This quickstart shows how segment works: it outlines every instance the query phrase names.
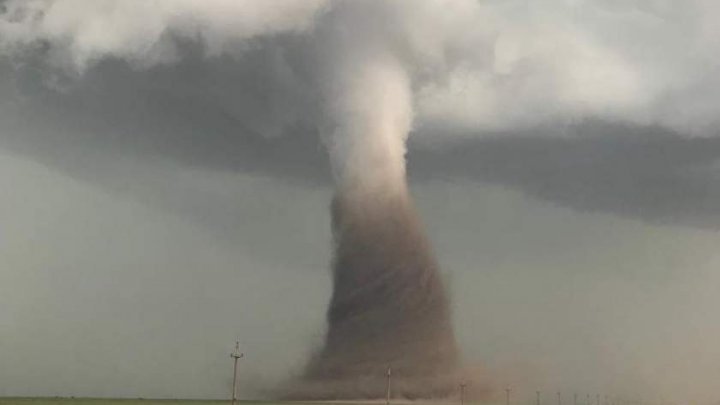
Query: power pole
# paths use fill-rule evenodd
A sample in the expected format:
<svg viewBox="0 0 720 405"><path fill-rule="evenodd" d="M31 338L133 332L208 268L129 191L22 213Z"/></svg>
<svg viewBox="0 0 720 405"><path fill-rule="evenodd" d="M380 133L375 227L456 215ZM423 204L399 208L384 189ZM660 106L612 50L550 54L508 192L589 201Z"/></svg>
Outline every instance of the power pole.
<svg viewBox="0 0 720 405"><path fill-rule="evenodd" d="M536 391L536 405L540 405L541 401L540 400L540 391Z"/></svg>
<svg viewBox="0 0 720 405"><path fill-rule="evenodd" d="M237 370L238 360L244 356L244 354L240 352L239 341L236 341L235 350L234 352L230 354L230 357L234 359L234 364L233 383L232 388L231 405L235 405L236 401L236 392L237 374Z"/></svg>
<svg viewBox="0 0 720 405"><path fill-rule="evenodd" d="M509 387L505 389L506 393L506 405L510 405L510 391L511 391Z"/></svg>
<svg viewBox="0 0 720 405"><path fill-rule="evenodd" d="M578 405L577 398L577 393L574 393L573 396L573 405Z"/></svg>
<svg viewBox="0 0 720 405"><path fill-rule="evenodd" d="M561 393L559 390L557 393L557 405L562 405L561 397Z"/></svg>
<svg viewBox="0 0 720 405"><path fill-rule="evenodd" d="M596 405L600 405L600 395L598 394L596 394Z"/></svg>
<svg viewBox="0 0 720 405"><path fill-rule="evenodd" d="M464 397L466 384L465 382L461 382L460 385L460 404L463 405L464 405Z"/></svg>
<svg viewBox="0 0 720 405"><path fill-rule="evenodd" d="M387 376L386 374L387 379L386 388L386 405L390 405L391 389L391 368L392 367L388 366L387 371Z"/></svg>

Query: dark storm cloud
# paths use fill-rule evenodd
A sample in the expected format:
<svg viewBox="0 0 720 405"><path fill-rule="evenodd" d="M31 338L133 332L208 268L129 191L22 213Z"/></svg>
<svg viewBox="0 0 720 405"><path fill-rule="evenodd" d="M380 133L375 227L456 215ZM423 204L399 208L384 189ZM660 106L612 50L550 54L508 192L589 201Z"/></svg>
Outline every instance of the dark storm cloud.
<svg viewBox="0 0 720 405"><path fill-rule="evenodd" d="M540 137L532 133L462 141L436 149L415 149L410 157L410 172L420 179L434 178L453 180L460 178L485 181L519 189L533 196L581 211L605 212L654 222L716 228L720 225L720 139L683 137L674 132L658 127L648 127L588 121L573 128L574 136L558 137Z"/></svg>
<svg viewBox="0 0 720 405"><path fill-rule="evenodd" d="M312 101L304 99L308 93L296 87L298 81L283 80L284 75L294 74L283 70L284 63L276 49L267 47L248 52L239 63L223 58L207 61L190 49L184 63L138 72L123 61L109 60L88 71L81 80L66 76L40 63L28 63L13 67L6 63L3 67L2 85L6 90L6 101L0 110L3 120L3 141L7 147L64 161L71 166L90 154L127 154L147 158L171 159L182 164L201 166L205 168L281 173L295 170L299 159L322 159L321 146L307 141L308 121L313 119ZM310 169L317 178L322 166ZM288 130L293 136L279 139ZM75 159L65 159L65 154L70 154Z"/></svg>
<svg viewBox="0 0 720 405"><path fill-rule="evenodd" d="M706 52L717 44L718 32L711 17L718 6L713 2L699 0L680 4L665 2L500 2L454 2L452 7L443 7L442 2L399 2L381 15L394 20L387 34L413 77L416 135L430 134L433 149L411 135L408 153L411 178L418 181L433 178L478 180L506 185L574 209L615 213L651 221L714 227L718 197L716 157L717 96L716 55ZM2 66L0 112L0 145L104 186L115 188L107 161L120 157L148 161L166 161L199 168L266 175L321 186L329 182L329 163L316 131L322 120L320 89L329 76L318 73L318 60L327 61L326 42L318 41L325 12L342 2L288 2L286 11L263 2L188 2L118 3L109 8L94 2L77 9L72 1L36 2L9 1L0 16ZM345 52L364 43L365 23L360 22L351 44L329 54L341 59ZM580 117L603 119L570 127L557 124ZM98 35L98 20L105 23L104 35ZM378 20L371 15L366 27L374 27ZM661 123L662 127L643 126L649 122Z"/></svg>
<svg viewBox="0 0 720 405"><path fill-rule="evenodd" d="M115 188L106 163L114 158L132 158L150 162L163 161L205 169L258 174L321 187L330 183L327 155L310 123L316 112L300 99L308 92L295 88L297 81L276 79L291 70L267 72L267 58L282 58L274 51L260 48L249 53L242 64L191 58L180 64L138 72L122 61L108 61L91 70L82 81L68 79L67 87L57 92L39 81L48 79L49 72L32 65L16 68L4 66L2 86L15 94L2 105L2 146L95 183ZM408 154L410 178L415 181L440 180L489 182L519 189L533 196L581 211L607 212L654 222L715 228L720 225L719 137L688 137L665 128L589 120L569 127L510 133L429 134L420 127L416 142L411 138ZM422 139L444 139L445 143L425 143ZM287 117L287 122L272 122L273 117Z"/></svg>

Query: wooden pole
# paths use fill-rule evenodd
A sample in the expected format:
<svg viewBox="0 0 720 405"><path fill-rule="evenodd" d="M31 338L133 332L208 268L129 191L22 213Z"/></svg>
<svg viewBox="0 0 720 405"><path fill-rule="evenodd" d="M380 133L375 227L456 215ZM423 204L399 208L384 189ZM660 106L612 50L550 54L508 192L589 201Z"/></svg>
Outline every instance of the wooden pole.
<svg viewBox="0 0 720 405"><path fill-rule="evenodd" d="M236 405L236 394L237 372L238 360L243 357L243 353L240 353L239 346L239 341L236 341L235 351L230 355L234 360L233 382L232 386L231 405Z"/></svg>
<svg viewBox="0 0 720 405"><path fill-rule="evenodd" d="M388 366L387 370L386 395L386 405L390 405L391 389L391 368L392 367Z"/></svg>

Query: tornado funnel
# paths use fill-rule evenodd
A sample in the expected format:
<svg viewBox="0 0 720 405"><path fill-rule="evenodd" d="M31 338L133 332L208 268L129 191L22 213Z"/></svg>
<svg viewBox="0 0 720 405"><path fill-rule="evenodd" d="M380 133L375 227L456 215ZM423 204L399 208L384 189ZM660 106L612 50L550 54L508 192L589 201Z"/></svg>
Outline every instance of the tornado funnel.
<svg viewBox="0 0 720 405"><path fill-rule="evenodd" d="M447 380L456 368L458 357L446 291L438 271L438 267L408 194L404 193L388 195L336 195L332 204L332 218L335 253L333 265L333 291L327 315L328 328L323 348L310 362L305 377L317 389L306 394L312 397L329 399L372 398L385 397L387 385L386 376L388 366L392 371L392 389L394 395L409 398L437 397L454 388L454 384Z"/></svg>

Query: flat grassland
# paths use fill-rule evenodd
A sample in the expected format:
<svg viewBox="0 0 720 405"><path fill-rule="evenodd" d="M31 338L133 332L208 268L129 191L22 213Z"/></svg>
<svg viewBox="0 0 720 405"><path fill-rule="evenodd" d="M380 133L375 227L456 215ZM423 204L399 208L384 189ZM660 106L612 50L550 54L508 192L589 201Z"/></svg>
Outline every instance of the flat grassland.
<svg viewBox="0 0 720 405"><path fill-rule="evenodd" d="M134 398L86 398L64 397L0 397L0 405L229 405L230 400L202 400L180 399L156 399ZM370 400L366 401L274 401L249 400L238 400L236 405L385 405L385 400L374 401ZM399 399L392 401L395 405L408 404L410 401ZM446 403L436 403L422 402L423 404L432 405L449 405Z"/></svg>
<svg viewBox="0 0 720 405"><path fill-rule="evenodd" d="M39 397L0 397L0 405L229 405L230 400L197 400L179 399L107 398ZM371 401L319 401L315 402L309 401L270 401L248 400L238 400L236 405L385 405L385 400ZM395 405L407 405L412 403L426 405L451 405L451 403L439 401L438 402L420 401L415 402L399 399L394 399L391 403ZM466 402L465 405L482 405L475 402Z"/></svg>
<svg viewBox="0 0 720 405"><path fill-rule="evenodd" d="M23 398L11 397L0 397L0 405L228 405L230 400L196 400L174 399L148 399L92 398L43 397ZM257 401L251 401L239 400L236 405L279 405L283 404L287 405L287 402ZM301 403L304 405L310 403Z"/></svg>

